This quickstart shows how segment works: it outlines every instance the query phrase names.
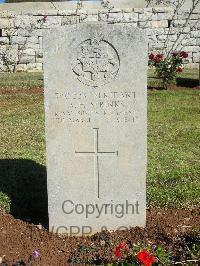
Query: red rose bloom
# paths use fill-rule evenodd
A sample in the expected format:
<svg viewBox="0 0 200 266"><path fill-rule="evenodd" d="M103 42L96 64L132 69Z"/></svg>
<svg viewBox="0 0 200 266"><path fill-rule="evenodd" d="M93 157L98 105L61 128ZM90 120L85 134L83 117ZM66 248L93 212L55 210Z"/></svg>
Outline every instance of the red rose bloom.
<svg viewBox="0 0 200 266"><path fill-rule="evenodd" d="M119 244L115 249L114 253L116 258L119 259L122 257L123 253L123 251L128 252L129 250L129 249L126 243L123 242Z"/></svg>
<svg viewBox="0 0 200 266"><path fill-rule="evenodd" d="M180 67L179 66L176 70L176 72L182 72L184 70Z"/></svg>
<svg viewBox="0 0 200 266"><path fill-rule="evenodd" d="M174 57L178 56L178 52L173 52L172 55Z"/></svg>
<svg viewBox="0 0 200 266"><path fill-rule="evenodd" d="M187 58L188 57L188 53L184 51L182 51L181 50L180 55L182 58Z"/></svg>
<svg viewBox="0 0 200 266"><path fill-rule="evenodd" d="M144 250L142 251L140 251L136 256L137 259L139 263L140 263L145 266L150 266L154 263L157 262L156 258L148 253L148 251Z"/></svg>
<svg viewBox="0 0 200 266"><path fill-rule="evenodd" d="M156 63L160 63L162 61L163 57L163 55L161 54L157 54L155 57L155 59Z"/></svg>
<svg viewBox="0 0 200 266"><path fill-rule="evenodd" d="M150 54L149 55L149 60L153 60L154 58L154 54L152 53Z"/></svg>

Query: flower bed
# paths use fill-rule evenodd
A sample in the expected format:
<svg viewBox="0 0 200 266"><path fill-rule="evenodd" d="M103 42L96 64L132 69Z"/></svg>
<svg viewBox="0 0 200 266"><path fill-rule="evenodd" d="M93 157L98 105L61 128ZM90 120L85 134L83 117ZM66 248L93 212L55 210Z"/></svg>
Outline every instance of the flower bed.
<svg viewBox="0 0 200 266"><path fill-rule="evenodd" d="M54 266L75 265L144 265L172 265L176 262L181 262L185 261L185 265L198 265L200 240L199 236L200 228L200 213L199 209L184 210L182 209L152 209L147 211L147 223L146 228L134 228L125 231L107 232L98 233L90 237L77 237L59 236L49 233L46 229L14 219L12 216L0 211L0 226L1 230L0 239L0 256L2 261L1 266L41 265L42 266L50 265Z"/></svg>
<svg viewBox="0 0 200 266"><path fill-rule="evenodd" d="M152 54L154 53L149 54L149 60L148 65L151 67L155 68L155 72L158 78L162 79L162 85L164 89L167 89L167 87L173 80L177 75L177 73L178 73L182 72L184 68L183 66L184 60L188 57L188 53L184 51L176 52L176 51L164 56L165 55L159 53L157 54Z"/></svg>

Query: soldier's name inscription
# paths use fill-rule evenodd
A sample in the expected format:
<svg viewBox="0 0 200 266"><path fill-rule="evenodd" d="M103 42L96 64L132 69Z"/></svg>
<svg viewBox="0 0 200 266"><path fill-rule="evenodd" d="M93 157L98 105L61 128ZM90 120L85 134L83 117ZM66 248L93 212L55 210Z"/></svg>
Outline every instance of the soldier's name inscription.
<svg viewBox="0 0 200 266"><path fill-rule="evenodd" d="M57 122L82 123L90 123L99 117L109 121L110 120L115 121L119 123L134 123L137 116L135 111L136 93L133 91L126 91L118 92L120 91L106 92L101 92L93 90L88 93L87 92L79 93L73 92L75 93L64 92L66 93L59 92L55 92L55 97L59 102L62 101L64 109L55 112L55 118Z"/></svg>

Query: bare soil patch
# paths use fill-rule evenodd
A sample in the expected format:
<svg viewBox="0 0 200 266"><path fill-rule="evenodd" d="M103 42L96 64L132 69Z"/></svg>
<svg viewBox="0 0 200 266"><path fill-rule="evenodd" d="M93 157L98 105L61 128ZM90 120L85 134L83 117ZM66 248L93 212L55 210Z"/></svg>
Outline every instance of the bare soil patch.
<svg viewBox="0 0 200 266"><path fill-rule="evenodd" d="M33 251L39 250L41 254L41 260L36 261L30 265L55 266L70 265L70 262L75 262L75 265L96 265L110 262L114 257L113 249L122 241L127 243L130 247L134 244L160 244L165 247L168 251L172 253L175 260L179 261L187 259L188 249L191 245L199 243L200 239L200 208L196 208L188 210L180 209L166 209L152 208L147 211L147 223L145 228L133 228L129 230L112 232L105 231L89 237L78 237L60 236L50 233L45 229L32 224L29 224L14 218L10 215L0 210L0 257L5 256L7 263L1 265L29 265L28 260ZM25 264L13 264L22 260Z"/></svg>

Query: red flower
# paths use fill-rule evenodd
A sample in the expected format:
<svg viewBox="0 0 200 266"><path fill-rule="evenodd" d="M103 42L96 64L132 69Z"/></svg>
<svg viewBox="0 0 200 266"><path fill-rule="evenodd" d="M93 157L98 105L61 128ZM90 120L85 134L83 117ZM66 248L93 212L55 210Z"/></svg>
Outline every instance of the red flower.
<svg viewBox="0 0 200 266"><path fill-rule="evenodd" d="M188 57L188 53L184 51L182 51L181 50L180 55L182 58L187 58Z"/></svg>
<svg viewBox="0 0 200 266"><path fill-rule="evenodd" d="M122 257L122 254L120 249L116 248L114 252L116 258L119 259Z"/></svg>
<svg viewBox="0 0 200 266"><path fill-rule="evenodd" d="M148 253L148 251L144 250L142 251L140 251L136 256L137 259L139 263L140 263L145 266L150 266L154 263L157 262L156 258Z"/></svg>
<svg viewBox="0 0 200 266"><path fill-rule="evenodd" d="M157 54L155 57L155 59L156 63L160 63L162 61L163 57L163 55L161 54Z"/></svg>
<svg viewBox="0 0 200 266"><path fill-rule="evenodd" d="M177 52L173 52L172 55L174 57L178 56L180 54Z"/></svg>
<svg viewBox="0 0 200 266"><path fill-rule="evenodd" d="M150 54L149 55L149 60L153 60L154 58L154 54L152 53Z"/></svg>
<svg viewBox="0 0 200 266"><path fill-rule="evenodd" d="M122 256L124 251L127 252L129 251L129 249L126 243L123 242L119 244L115 249L114 253L117 259L120 259Z"/></svg>
<svg viewBox="0 0 200 266"><path fill-rule="evenodd" d="M183 68L179 67L176 69L176 72L182 72L183 70Z"/></svg>

